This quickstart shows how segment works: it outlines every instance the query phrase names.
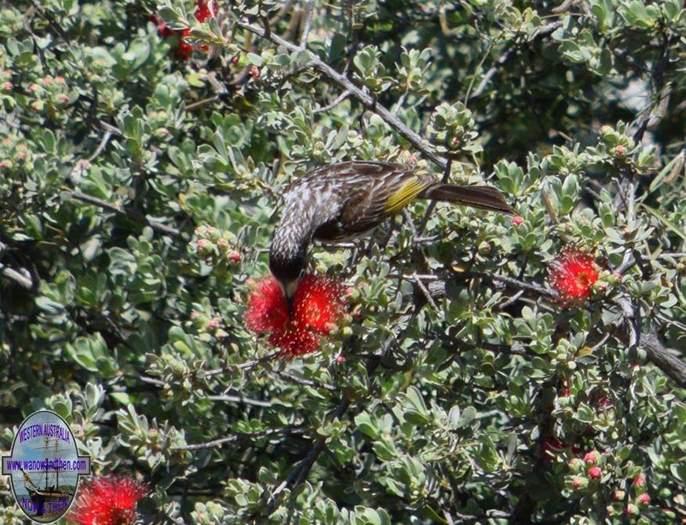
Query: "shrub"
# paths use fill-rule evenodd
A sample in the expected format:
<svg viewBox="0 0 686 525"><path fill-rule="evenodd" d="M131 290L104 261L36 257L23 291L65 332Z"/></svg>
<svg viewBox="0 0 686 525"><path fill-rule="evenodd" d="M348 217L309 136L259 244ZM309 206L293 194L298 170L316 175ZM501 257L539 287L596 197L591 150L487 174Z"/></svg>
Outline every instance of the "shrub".
<svg viewBox="0 0 686 525"><path fill-rule="evenodd" d="M99 476L114 473L145 481L151 492L137 507L144 523L584 523L607 522L675 523L686 514L686 429L684 333L686 326L685 67L686 14L680 1L586 0L562 2L362 0L357 2L275 1L103 0L16 1L0 6L0 435L6 453L21 419L40 406L55 410L69 422ZM382 226L367 245L313 248L313 271L343 280L351 287L349 320L324 339L320 351L287 361L245 326L244 313L254 282L268 273L266 252L284 184L318 166L351 158L408 163L458 183L487 183L500 189L519 214L514 218L454 206L414 203L403 216ZM20 514L7 490L0 498L2 523L20 523Z"/></svg>

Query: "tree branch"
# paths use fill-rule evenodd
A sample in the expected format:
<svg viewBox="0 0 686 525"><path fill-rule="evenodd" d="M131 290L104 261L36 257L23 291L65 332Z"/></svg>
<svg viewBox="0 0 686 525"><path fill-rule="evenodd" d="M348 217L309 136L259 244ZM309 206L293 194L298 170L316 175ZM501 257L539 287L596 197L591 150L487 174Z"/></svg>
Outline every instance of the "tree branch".
<svg viewBox="0 0 686 525"><path fill-rule="evenodd" d="M646 351L648 359L664 373L682 388L686 387L686 363L677 357L678 352L672 349L666 348L659 339L657 333L654 329L641 335L640 346Z"/></svg>
<svg viewBox="0 0 686 525"><path fill-rule="evenodd" d="M176 229L149 218L142 214L137 214L123 209L115 205L95 197L83 193L79 191L71 191L66 193L70 198L94 205L116 214L122 215L134 220L141 220L157 232L175 237L181 237L181 232Z"/></svg>
<svg viewBox="0 0 686 525"><path fill-rule="evenodd" d="M285 40L272 32L267 32L263 29L241 21L235 22L239 27L284 48L291 52L305 53L311 65L329 79L347 91L367 108L375 113L394 130L409 142L426 157L445 170L447 160L435 153L428 142L407 126L395 115L383 106L377 103L375 98L367 91L357 86L344 75L338 72L309 50L303 49Z"/></svg>
<svg viewBox="0 0 686 525"><path fill-rule="evenodd" d="M517 48L515 44L514 46L508 48L498 59L494 65L485 73L476 89L474 91L467 99L467 101L473 98L477 98L481 96L489 83L500 68L506 64L513 56ZM556 21L548 24L542 27L529 39L532 40L541 36L547 36L562 26L562 22Z"/></svg>

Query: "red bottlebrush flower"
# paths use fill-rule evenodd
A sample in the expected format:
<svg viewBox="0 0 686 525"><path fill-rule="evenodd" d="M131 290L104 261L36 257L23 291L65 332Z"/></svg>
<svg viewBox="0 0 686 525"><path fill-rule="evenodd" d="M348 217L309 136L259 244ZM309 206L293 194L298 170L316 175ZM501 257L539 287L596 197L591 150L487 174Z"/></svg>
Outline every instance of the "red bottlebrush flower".
<svg viewBox="0 0 686 525"><path fill-rule="evenodd" d="M276 347L280 348L284 357L293 357L314 352L318 348L322 335L327 335L343 315L345 287L331 279L307 274L301 280L293 298L290 318L287 303L280 286L274 278L270 277L260 282L250 296L245 316L246 326L254 332L261 334L270 334L269 343Z"/></svg>
<svg viewBox="0 0 686 525"><path fill-rule="evenodd" d="M289 317L287 304L280 286L277 280L270 277L258 283L256 288L250 296L247 309L245 316L246 325L252 331L258 333L284 332Z"/></svg>
<svg viewBox="0 0 686 525"><path fill-rule="evenodd" d="M549 271L549 279L552 285L559 294L563 303L576 303L587 299L590 295L592 287L599 277L599 269L591 255L572 248L563 250L561 255L552 264Z"/></svg>
<svg viewBox="0 0 686 525"><path fill-rule="evenodd" d="M144 485L131 478L124 476L110 475L93 479L79 490L79 495L67 518L70 522L79 525L133 525L137 518L136 507L139 500L147 494L148 490Z"/></svg>
<svg viewBox="0 0 686 525"><path fill-rule="evenodd" d="M551 462L565 449L565 445L562 441L555 437L551 436L544 439L541 445L541 455L544 462Z"/></svg>
<svg viewBox="0 0 686 525"><path fill-rule="evenodd" d="M313 332L291 322L284 331L276 332L269 337L269 342L274 346L280 348L282 357L291 358L315 352L320 344L320 336Z"/></svg>
<svg viewBox="0 0 686 525"><path fill-rule="evenodd" d="M196 20L203 23L212 18L216 15L217 8L214 0L197 0L197 7L195 13Z"/></svg>
<svg viewBox="0 0 686 525"><path fill-rule="evenodd" d="M192 54L193 50L193 45L186 41L186 37L189 36L191 31L190 28L186 28L178 32L179 36L179 41L175 53L178 58L185 61L189 59Z"/></svg>
<svg viewBox="0 0 686 525"><path fill-rule="evenodd" d="M160 37L165 38L169 37L173 35L175 31L168 26L159 16L155 15L150 15L149 20L155 24L157 28L158 34Z"/></svg>
<svg viewBox="0 0 686 525"><path fill-rule="evenodd" d="M587 472L589 478L594 479L600 479L602 475L602 471L600 467L596 466L592 466L594 467L589 468Z"/></svg>
<svg viewBox="0 0 686 525"><path fill-rule="evenodd" d="M645 493L642 494L637 497L637 501L639 505L646 506L650 504L651 500L649 494Z"/></svg>
<svg viewBox="0 0 686 525"><path fill-rule="evenodd" d="M188 60L191 55L193 50L193 46L182 38L181 38L175 53L178 58L182 60Z"/></svg>
<svg viewBox="0 0 686 525"><path fill-rule="evenodd" d="M321 334L328 334L333 326L341 317L344 305L342 297L346 290L340 283L328 278L323 278L312 275L306 275L301 280L295 294L293 302L294 310L294 320L301 326Z"/></svg>

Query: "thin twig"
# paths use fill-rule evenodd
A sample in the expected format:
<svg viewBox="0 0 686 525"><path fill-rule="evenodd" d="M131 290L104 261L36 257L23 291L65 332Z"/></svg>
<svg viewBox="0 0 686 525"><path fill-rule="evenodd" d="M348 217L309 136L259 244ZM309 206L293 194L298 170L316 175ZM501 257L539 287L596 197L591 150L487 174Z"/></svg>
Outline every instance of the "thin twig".
<svg viewBox="0 0 686 525"><path fill-rule="evenodd" d="M367 91L357 86L344 75L338 72L313 53L289 42L271 32L267 33L266 30L238 20L237 25L242 28L260 37L265 38L291 52L297 52L306 53L310 64L331 80L346 90L369 110L374 112L394 130L409 142L426 157L444 169L447 161L434 152L428 142L407 126L395 115L383 106L377 103L375 98Z"/></svg>
<svg viewBox="0 0 686 525"><path fill-rule="evenodd" d="M242 396L228 395L211 395L203 398L212 401L218 401L242 404L259 407L266 408L272 407L272 403L270 401L266 401L248 398Z"/></svg>
<svg viewBox="0 0 686 525"><path fill-rule="evenodd" d="M300 46L303 50L306 47L307 41L311 28L312 21L314 9L314 0L305 0L301 21L302 27L302 33L300 39Z"/></svg>
<svg viewBox="0 0 686 525"><path fill-rule="evenodd" d="M321 436L317 439L307 454L299 464L291 471L287 477L274 491L271 495L268 505L267 514L271 514L279 503L281 495L285 489L289 489L298 486L307 476L316 460L326 447L326 437ZM350 405L350 401L345 397L337 406L332 415L332 419L338 419L344 414Z"/></svg>
<svg viewBox="0 0 686 525"><path fill-rule="evenodd" d="M92 162L100 155L107 145L113 134L110 130L107 130L103 136L98 146L92 155L88 158L88 162Z"/></svg>
<svg viewBox="0 0 686 525"><path fill-rule="evenodd" d="M494 65L484 74L481 81L468 100L474 98L479 98L483 93L487 86L499 69L507 63L512 57L517 49L517 42L507 49L498 59ZM540 28L529 40L543 36L546 36L552 33L562 26L562 22L556 21L548 24Z"/></svg>
<svg viewBox="0 0 686 525"><path fill-rule="evenodd" d="M341 103L350 96L350 91L345 90L332 102L329 104L313 110L313 114L316 114L326 112L334 108Z"/></svg>
<svg viewBox="0 0 686 525"><path fill-rule="evenodd" d="M210 104L220 99L220 95L213 95L213 96L202 99L192 103L186 105L186 111L193 111L208 104Z"/></svg>
<svg viewBox="0 0 686 525"><path fill-rule="evenodd" d="M435 311L439 310L437 305L433 299L429 291L424 284L420 278L418 278L417 274L413 274L413 279L431 306Z"/></svg>
<svg viewBox="0 0 686 525"><path fill-rule="evenodd" d="M679 353L675 350L670 349L665 347L660 340L655 329L642 335L640 345L646 352L648 359L659 368L662 372L673 380L681 387L686 387L686 363L677 357Z"/></svg>
<svg viewBox="0 0 686 525"><path fill-rule="evenodd" d="M195 450L222 447L223 445L237 441L241 439L253 441L252 440L279 435L292 435L301 433L303 431L298 428L283 428L281 429L272 429L259 432L247 433L235 433L225 437L206 442L172 447L171 450Z"/></svg>
<svg viewBox="0 0 686 525"><path fill-rule="evenodd" d="M135 220L141 219L154 230L167 235L178 237L182 234L180 231L172 227L165 225L147 217L140 213L140 217L135 213L123 209L117 206L95 197L83 193L79 191L71 191L66 194L71 198L90 204L94 205L117 214L125 216Z"/></svg>

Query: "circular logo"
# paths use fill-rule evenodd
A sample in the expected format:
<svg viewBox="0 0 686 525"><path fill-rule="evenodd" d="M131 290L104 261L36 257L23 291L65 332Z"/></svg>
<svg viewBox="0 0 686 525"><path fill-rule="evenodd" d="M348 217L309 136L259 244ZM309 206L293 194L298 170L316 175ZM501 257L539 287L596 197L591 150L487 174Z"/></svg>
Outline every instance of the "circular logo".
<svg viewBox="0 0 686 525"><path fill-rule="evenodd" d="M2 474L10 476L12 492L19 506L29 519L39 523L51 523L57 520L67 512L74 498L80 475L90 475L90 456L78 456L77 445L71 430L62 417L50 410L40 410L27 417L22 423L14 437L10 456L2 458Z"/></svg>

